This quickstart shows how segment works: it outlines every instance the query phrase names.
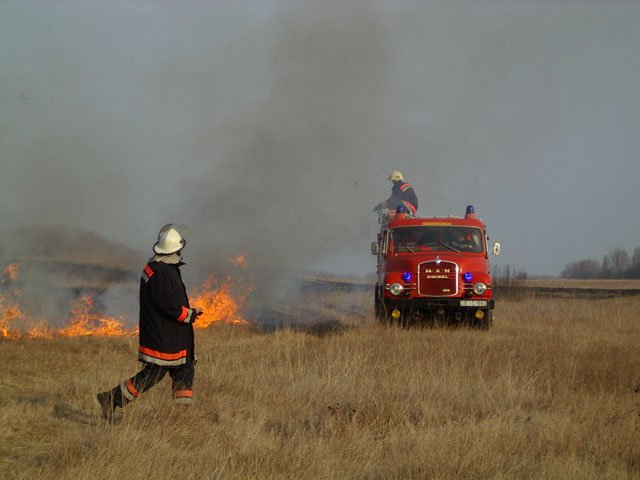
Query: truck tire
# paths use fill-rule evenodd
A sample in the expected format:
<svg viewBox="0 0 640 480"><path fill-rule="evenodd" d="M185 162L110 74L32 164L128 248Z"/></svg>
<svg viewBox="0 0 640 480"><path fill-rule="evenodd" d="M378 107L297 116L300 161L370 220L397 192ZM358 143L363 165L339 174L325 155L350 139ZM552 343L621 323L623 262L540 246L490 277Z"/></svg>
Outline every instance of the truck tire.
<svg viewBox="0 0 640 480"><path fill-rule="evenodd" d="M492 312L493 311L489 310L485 312L485 316L481 319L476 319L475 325L477 329L484 330L489 330L492 324Z"/></svg>

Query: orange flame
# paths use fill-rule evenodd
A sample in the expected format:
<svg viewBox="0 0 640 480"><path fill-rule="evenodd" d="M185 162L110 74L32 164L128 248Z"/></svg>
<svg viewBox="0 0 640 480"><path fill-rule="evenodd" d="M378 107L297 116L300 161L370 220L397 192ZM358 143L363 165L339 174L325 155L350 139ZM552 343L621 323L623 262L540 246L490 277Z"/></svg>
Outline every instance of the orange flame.
<svg viewBox="0 0 640 480"><path fill-rule="evenodd" d="M4 269L3 273L3 277L5 277L1 281L0 279L0 283L5 283L5 278L9 280L14 281L16 280L18 271L21 264L20 262L15 262L10 264Z"/></svg>
<svg viewBox="0 0 640 480"><path fill-rule="evenodd" d="M70 307L70 316L65 327L53 330L45 321L28 320L20 305L20 293L16 288L6 288L6 279L16 281L20 263L16 262L6 267L0 280L4 290L0 294L0 337L12 339L19 338L52 338L56 336L121 336L137 334L138 328L129 329L125 328L125 319L106 316L96 311L93 297L89 294L85 294L72 301ZM203 329L215 323L223 323L241 325L250 325L243 317L242 312L247 299L253 288L244 284L241 277L234 278L228 275L223 281L217 280L214 276L210 276L191 298L191 306L202 308L205 312L196 320L194 327ZM246 268L248 262L245 254L239 254L227 261L238 268Z"/></svg>
<svg viewBox="0 0 640 480"><path fill-rule="evenodd" d="M19 292L14 288L8 288L4 287L8 281L15 281L20 264L19 262L15 262L8 265L3 271L3 275L0 282L3 286L3 293L5 294L0 294L0 336L7 338L18 338L20 333L12 329L11 324L23 318L23 313L20 307L19 296Z"/></svg>
<svg viewBox="0 0 640 480"><path fill-rule="evenodd" d="M5 305L5 301L4 297L0 296L0 336L7 338L16 338L20 335L11 328L10 324L23 317L22 312L18 304L11 304Z"/></svg>
<svg viewBox="0 0 640 480"><path fill-rule="evenodd" d="M60 336L115 336L132 335L136 333L136 329L130 330L126 330L123 326L123 322L112 317L103 317L98 314L92 312L94 309L92 295L85 294L72 302L71 309L72 316L69 325L57 331Z"/></svg>
<svg viewBox="0 0 640 480"><path fill-rule="evenodd" d="M190 302L193 307L198 307L203 309L204 313L198 317L194 326L198 328L205 328L216 322L232 324L250 325L241 315L241 309L252 289L252 288L241 285L230 277L226 277L226 281L222 285L211 275L205 282L198 292L193 296Z"/></svg>
<svg viewBox="0 0 640 480"><path fill-rule="evenodd" d="M52 339L55 332L45 323L41 323L33 326L27 330L26 335L29 338L39 338Z"/></svg>
<svg viewBox="0 0 640 480"><path fill-rule="evenodd" d="M233 265L240 268L245 268L248 266L248 262L247 255L243 253L238 253L235 257L229 258L227 261Z"/></svg>

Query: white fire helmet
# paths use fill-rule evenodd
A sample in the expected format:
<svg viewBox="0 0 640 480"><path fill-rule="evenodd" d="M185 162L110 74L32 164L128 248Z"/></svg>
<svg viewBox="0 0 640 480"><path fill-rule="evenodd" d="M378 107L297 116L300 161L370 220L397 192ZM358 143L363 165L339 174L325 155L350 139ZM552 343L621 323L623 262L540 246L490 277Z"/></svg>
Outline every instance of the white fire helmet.
<svg viewBox="0 0 640 480"><path fill-rule="evenodd" d="M399 181L403 181L404 179L402 173L398 171L395 171L391 172L388 178L390 181L394 182Z"/></svg>
<svg viewBox="0 0 640 480"><path fill-rule="evenodd" d="M181 250L185 246L186 242L183 238L183 234L180 232L186 230L182 226L171 223L166 225L160 230L157 243L153 247L154 253L161 255L167 255L175 253Z"/></svg>

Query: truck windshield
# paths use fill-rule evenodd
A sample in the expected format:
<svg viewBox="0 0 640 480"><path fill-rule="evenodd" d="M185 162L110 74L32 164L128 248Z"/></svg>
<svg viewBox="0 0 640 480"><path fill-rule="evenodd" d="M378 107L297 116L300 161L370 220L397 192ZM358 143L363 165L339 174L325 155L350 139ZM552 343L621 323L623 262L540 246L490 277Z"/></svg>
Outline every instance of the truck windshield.
<svg viewBox="0 0 640 480"><path fill-rule="evenodd" d="M479 228L460 226L430 226L411 226L394 228L391 232L391 236L395 252L439 251L468 252L479 253L483 252L482 232Z"/></svg>

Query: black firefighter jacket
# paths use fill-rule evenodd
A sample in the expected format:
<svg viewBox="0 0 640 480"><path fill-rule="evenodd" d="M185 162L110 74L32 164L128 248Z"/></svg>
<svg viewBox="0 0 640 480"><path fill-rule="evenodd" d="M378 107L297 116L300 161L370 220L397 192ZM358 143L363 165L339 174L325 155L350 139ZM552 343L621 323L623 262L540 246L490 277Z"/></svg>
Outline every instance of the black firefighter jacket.
<svg viewBox="0 0 640 480"><path fill-rule="evenodd" d="M418 201L414 190L408 182L400 181L394 183L391 196L382 204L390 210L395 210L398 206L402 205L407 208L407 210L414 214L416 213L418 206Z"/></svg>
<svg viewBox="0 0 640 480"><path fill-rule="evenodd" d="M175 366L189 363L194 360L194 337L192 321L196 318L195 311L190 308L186 291L179 268L183 263L171 264L155 261L150 261L144 268L140 284L139 351L138 357L140 361L165 366Z"/></svg>

